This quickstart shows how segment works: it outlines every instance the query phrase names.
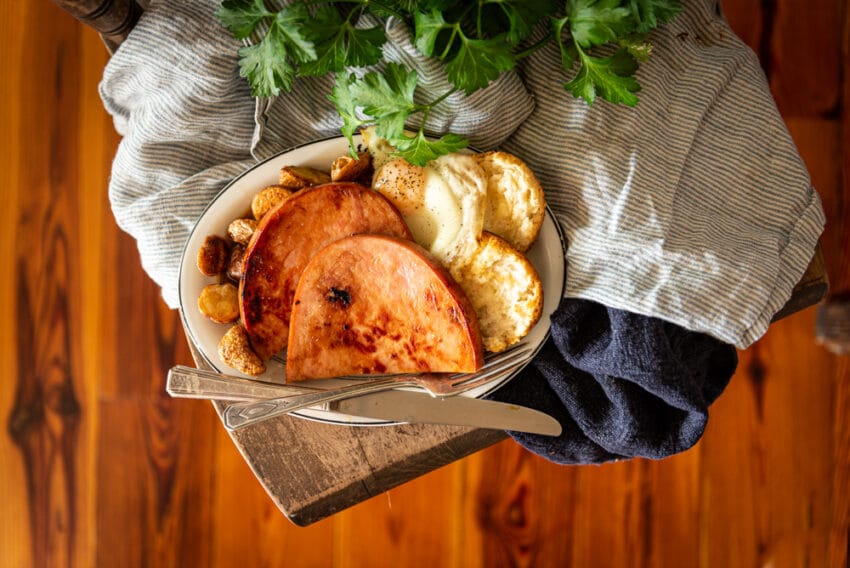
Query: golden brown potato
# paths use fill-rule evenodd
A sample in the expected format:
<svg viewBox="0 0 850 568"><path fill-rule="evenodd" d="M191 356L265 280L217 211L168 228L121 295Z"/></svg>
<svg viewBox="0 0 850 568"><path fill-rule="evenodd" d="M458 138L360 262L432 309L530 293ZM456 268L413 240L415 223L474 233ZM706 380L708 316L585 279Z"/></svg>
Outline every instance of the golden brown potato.
<svg viewBox="0 0 850 568"><path fill-rule="evenodd" d="M229 262L227 270L227 276L234 281L237 282L241 280L243 272L242 267L242 262L246 248L243 244L236 243L232 248Z"/></svg>
<svg viewBox="0 0 850 568"><path fill-rule="evenodd" d="M251 207L254 218L258 221L271 209L291 196L293 192L287 188L277 185L273 185L265 188L256 194L252 201Z"/></svg>
<svg viewBox="0 0 850 568"><path fill-rule="evenodd" d="M231 327L222 337L218 346L218 354L223 363L232 368L247 375L256 376L265 372L266 368L264 363L251 348L247 335L243 327L237 324Z"/></svg>
<svg viewBox="0 0 850 568"><path fill-rule="evenodd" d="M227 233L231 240L242 245L247 245L256 228L258 223L255 219L241 218L231 222L227 229Z"/></svg>
<svg viewBox="0 0 850 568"><path fill-rule="evenodd" d="M197 259L197 266L200 272L206 276L213 276L220 275L226 268L229 256L229 246L226 240L215 235L209 235L205 240L198 252Z"/></svg>
<svg viewBox="0 0 850 568"><path fill-rule="evenodd" d="M295 166L285 166L280 170L279 181L279 185L290 190L296 190L315 185L317 185L331 181L331 176L326 172L311 167Z"/></svg>
<svg viewBox="0 0 850 568"><path fill-rule="evenodd" d="M234 284L227 282L220 284L211 284L204 287L200 294L198 301L198 307L200 311L204 316L217 323L231 323L239 317L238 289Z"/></svg>
<svg viewBox="0 0 850 568"><path fill-rule="evenodd" d="M371 164L371 155L367 152L360 152L356 159L348 155L341 156L332 162L331 171L331 181L360 181L370 168Z"/></svg>

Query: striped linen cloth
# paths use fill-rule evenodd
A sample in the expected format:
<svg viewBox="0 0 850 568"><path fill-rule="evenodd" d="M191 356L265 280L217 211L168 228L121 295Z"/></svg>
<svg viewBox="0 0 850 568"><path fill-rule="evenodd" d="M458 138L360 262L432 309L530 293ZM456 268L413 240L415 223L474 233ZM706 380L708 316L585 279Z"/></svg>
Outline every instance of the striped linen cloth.
<svg viewBox="0 0 850 568"><path fill-rule="evenodd" d="M773 101L756 56L730 31L716 1L688 0L680 17L652 34L653 56L637 73L643 89L636 109L598 102L590 107L564 91L558 51L552 46L537 51L518 68L470 98L454 97L428 121L431 131L464 133L478 149L502 148L526 160L538 176L568 240L566 296L594 301L616 309L656 317L744 349L761 337L807 267L825 223L821 203ZM304 142L339 134L340 120L327 100L331 78L298 79L293 92L271 100L253 100L237 68L238 43L215 20L216 1L154 2L107 65L99 91L123 138L113 164L109 195L118 224L137 239L144 268L161 287L167 305L178 307L178 268L184 242L203 209L231 178L257 161ZM445 81L440 66L416 56L404 25L389 23L385 56L418 69L425 92L444 93Z"/></svg>

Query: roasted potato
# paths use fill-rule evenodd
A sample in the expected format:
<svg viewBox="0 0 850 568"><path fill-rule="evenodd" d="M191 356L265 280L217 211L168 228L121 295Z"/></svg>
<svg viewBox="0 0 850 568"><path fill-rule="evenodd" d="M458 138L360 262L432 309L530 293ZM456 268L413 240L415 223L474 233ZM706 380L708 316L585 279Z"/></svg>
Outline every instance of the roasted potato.
<svg viewBox="0 0 850 568"><path fill-rule="evenodd" d="M251 208L254 218L258 221L271 209L291 196L293 192L287 188L277 185L273 185L265 188L256 194L252 201Z"/></svg>
<svg viewBox="0 0 850 568"><path fill-rule="evenodd" d="M218 354L223 363L236 370L247 375L255 376L263 373L266 369L265 365L252 349L249 342L248 337L243 327L237 324L231 327L222 337L218 345Z"/></svg>
<svg viewBox="0 0 850 568"><path fill-rule="evenodd" d="M229 282L219 284L211 284L204 287L201 292L198 301L198 307L200 311L204 316L217 323L233 323L239 316L239 312L238 291L236 286Z"/></svg>
<svg viewBox="0 0 850 568"><path fill-rule="evenodd" d="M239 218L231 222L228 227L227 232L230 239L234 242L243 245L247 245L256 228L258 223L255 219L243 218Z"/></svg>
<svg viewBox="0 0 850 568"><path fill-rule="evenodd" d="M291 166L285 166L280 170L279 179L279 185L291 190L296 190L315 185L317 185L331 181L331 176L326 172L311 167Z"/></svg>
<svg viewBox="0 0 850 568"><path fill-rule="evenodd" d="M214 276L222 274L226 268L229 257L229 243L224 239L215 235L209 235L205 240L198 252L197 259L197 266L200 272L206 276Z"/></svg>
<svg viewBox="0 0 850 568"><path fill-rule="evenodd" d="M227 277L237 282L241 280L243 272L242 267L242 263L246 247L238 243L233 246L231 251L230 258L227 270Z"/></svg>
<svg viewBox="0 0 850 568"><path fill-rule="evenodd" d="M371 155L367 152L360 152L356 159L348 155L341 156L332 162L331 171L331 181L360 181L371 167Z"/></svg>

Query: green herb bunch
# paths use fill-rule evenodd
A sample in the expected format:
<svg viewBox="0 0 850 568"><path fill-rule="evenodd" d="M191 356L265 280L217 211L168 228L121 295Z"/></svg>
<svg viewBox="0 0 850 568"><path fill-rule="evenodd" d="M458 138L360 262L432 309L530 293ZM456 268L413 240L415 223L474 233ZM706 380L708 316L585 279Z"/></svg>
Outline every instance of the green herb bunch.
<svg viewBox="0 0 850 568"><path fill-rule="evenodd" d="M343 120L343 134L350 139L359 128L373 124L377 135L387 139L410 163L419 164L466 146L466 139L451 133L436 139L425 136L425 128L429 111L455 92L474 93L516 66L521 59L552 41L559 47L567 91L591 104L599 97L612 103L635 106L640 86L634 76L640 62L646 61L652 51L646 36L654 28L671 20L681 10L678 0L347 0L333 2L295 0L281 9L269 9L263 0L224 0L216 14L220 22L238 39L253 37L258 41L239 50L241 75L247 79L254 97L272 97L291 90L297 77L335 74L335 84L329 96ZM351 69L374 66L382 61L382 46L386 39L383 22L392 15L411 26L415 48L423 55L444 61L447 78L453 88L427 103L415 102L418 73L396 63L387 63L381 70L354 75ZM358 25L365 13L377 17L378 26ZM413 133L405 128L411 115L418 115L419 128ZM539 27L547 32L535 43L529 39Z"/></svg>

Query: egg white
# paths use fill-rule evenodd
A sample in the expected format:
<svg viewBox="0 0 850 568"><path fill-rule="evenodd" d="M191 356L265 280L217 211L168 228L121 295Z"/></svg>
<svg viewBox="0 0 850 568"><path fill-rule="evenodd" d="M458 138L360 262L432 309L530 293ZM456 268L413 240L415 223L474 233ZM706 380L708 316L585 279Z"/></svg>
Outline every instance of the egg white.
<svg viewBox="0 0 850 568"><path fill-rule="evenodd" d="M434 254L444 265L449 266L471 256L475 252L483 228L487 190L485 173L471 156L462 154L450 154L438 158L424 167L413 166L401 159L385 161L374 175L373 188L392 201L402 214L416 242Z"/></svg>

